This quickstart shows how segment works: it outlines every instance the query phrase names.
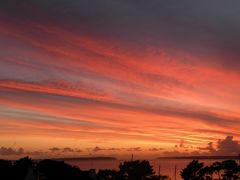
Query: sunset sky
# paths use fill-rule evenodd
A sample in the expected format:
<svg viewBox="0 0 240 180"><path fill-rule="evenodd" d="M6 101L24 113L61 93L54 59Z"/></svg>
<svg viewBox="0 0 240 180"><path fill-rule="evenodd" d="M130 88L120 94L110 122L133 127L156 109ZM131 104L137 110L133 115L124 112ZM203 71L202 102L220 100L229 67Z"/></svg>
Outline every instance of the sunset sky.
<svg viewBox="0 0 240 180"><path fill-rule="evenodd" d="M35 157L56 156L96 156L100 155L122 157L129 157L132 152L140 157L147 156L202 154L236 154L240 149L240 69L240 1L208 0L199 1L181 0L69 0L0 0L0 158L12 158L17 156L28 155Z"/></svg>

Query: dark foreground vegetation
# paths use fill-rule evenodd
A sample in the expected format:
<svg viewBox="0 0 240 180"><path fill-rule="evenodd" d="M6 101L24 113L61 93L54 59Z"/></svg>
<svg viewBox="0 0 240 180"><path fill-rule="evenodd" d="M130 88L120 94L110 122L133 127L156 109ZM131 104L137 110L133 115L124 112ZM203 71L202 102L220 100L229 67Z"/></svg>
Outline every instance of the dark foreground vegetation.
<svg viewBox="0 0 240 180"><path fill-rule="evenodd" d="M79 169L78 167L67 164L63 161L52 160L48 159L39 161L34 161L27 157L14 161L15 162L4 160L0 160L0 180L164 180L169 178L162 176L157 176L153 170L153 169L149 162L144 160L142 161L132 161L124 162L119 165L119 171L109 169L101 170L97 172L93 169L85 171Z"/></svg>
<svg viewBox="0 0 240 180"><path fill-rule="evenodd" d="M235 160L227 160L220 162L216 162L209 166L204 166L204 163L200 163L198 160L194 160L188 164L187 167L182 170L180 174L183 179L186 180L214 180L212 179L221 180L236 180L240 179L240 167Z"/></svg>
<svg viewBox="0 0 240 180"><path fill-rule="evenodd" d="M141 161L127 161L120 164L118 171L110 169L99 170L98 172L92 169L85 171L79 169L78 167L69 165L63 161L46 159L46 160L37 161L33 161L31 158L26 157L16 161L0 160L0 180L166 180L170 179L166 176L156 175L152 167L149 162L145 160ZM235 160L227 160L220 162L216 162L209 166L204 166L204 163L200 163L198 160L194 160L188 164L187 167L182 170L180 174L184 180L215 180L213 179L222 180L240 180L240 167Z"/></svg>

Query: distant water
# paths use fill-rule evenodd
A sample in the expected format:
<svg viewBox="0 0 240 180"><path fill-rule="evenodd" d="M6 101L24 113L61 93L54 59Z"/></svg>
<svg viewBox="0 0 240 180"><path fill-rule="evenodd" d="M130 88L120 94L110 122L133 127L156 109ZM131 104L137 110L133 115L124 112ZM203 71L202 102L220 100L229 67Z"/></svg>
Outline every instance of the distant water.
<svg viewBox="0 0 240 180"><path fill-rule="evenodd" d="M150 160L150 162L154 169L157 175L159 171L159 165L160 167L160 174L165 175L167 175L174 180L174 176L175 166L176 164L177 180L181 180L180 173L181 170L186 167L187 164L193 160L187 159L159 159L161 160L155 159L157 160ZM73 159L69 160L66 160L65 162L79 167L80 169L85 170L92 169L96 169L97 171L100 169L113 169L118 170L118 167L121 162L123 162L124 161L116 160L86 160ZM204 162L204 165L209 165L217 161L222 161L220 160L200 160L200 162Z"/></svg>

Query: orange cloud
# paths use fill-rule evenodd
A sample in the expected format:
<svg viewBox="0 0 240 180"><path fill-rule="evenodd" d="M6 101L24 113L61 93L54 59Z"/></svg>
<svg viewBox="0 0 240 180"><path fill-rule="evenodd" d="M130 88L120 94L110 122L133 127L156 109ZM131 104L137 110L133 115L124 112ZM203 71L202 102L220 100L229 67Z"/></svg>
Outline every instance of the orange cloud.
<svg viewBox="0 0 240 180"><path fill-rule="evenodd" d="M238 130L240 117L239 105L240 75L237 71L211 63L216 61L216 56L210 54L202 55L177 50L173 52L169 47L147 45L143 48L136 44L114 39L94 36L83 31L77 32L54 25L50 25L46 22L33 22L29 21L17 22L4 20L0 24L0 33L6 44L1 51L2 60L0 60L0 143L7 145L5 138L19 141L31 149L35 148L30 146L34 138L40 142L41 148L46 149L50 148L52 141L58 139L57 147L75 147L79 148L100 147L104 149L119 148L121 144L125 144L126 148L150 149L150 147L158 147L152 151L163 148L172 149L182 138L187 146L199 147L204 145L208 142L230 135L240 138Z"/></svg>

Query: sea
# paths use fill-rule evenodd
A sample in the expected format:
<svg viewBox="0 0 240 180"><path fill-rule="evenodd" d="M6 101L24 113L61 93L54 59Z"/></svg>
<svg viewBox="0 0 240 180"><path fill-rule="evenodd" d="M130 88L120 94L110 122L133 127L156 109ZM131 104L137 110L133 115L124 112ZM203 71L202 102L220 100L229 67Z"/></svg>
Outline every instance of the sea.
<svg viewBox="0 0 240 180"><path fill-rule="evenodd" d="M188 163L192 161L191 159L155 159L153 160L149 160L150 163L153 167L156 174L157 176L160 172L161 175L165 175L169 176L172 180L175 180L175 170L176 172L176 180L180 180L182 179L180 175L181 170L186 167ZM72 165L77 166L82 170L85 170L94 169L97 171L101 169L112 169L119 170L118 165L122 162L124 162L122 160L112 159L102 160L104 159L99 160L91 159L84 160L80 159L71 159L69 160L65 160L65 162ZM203 162L205 166L206 165L210 165L214 162L219 161L223 161L221 160L215 160L208 159L204 160L199 160L199 162Z"/></svg>

